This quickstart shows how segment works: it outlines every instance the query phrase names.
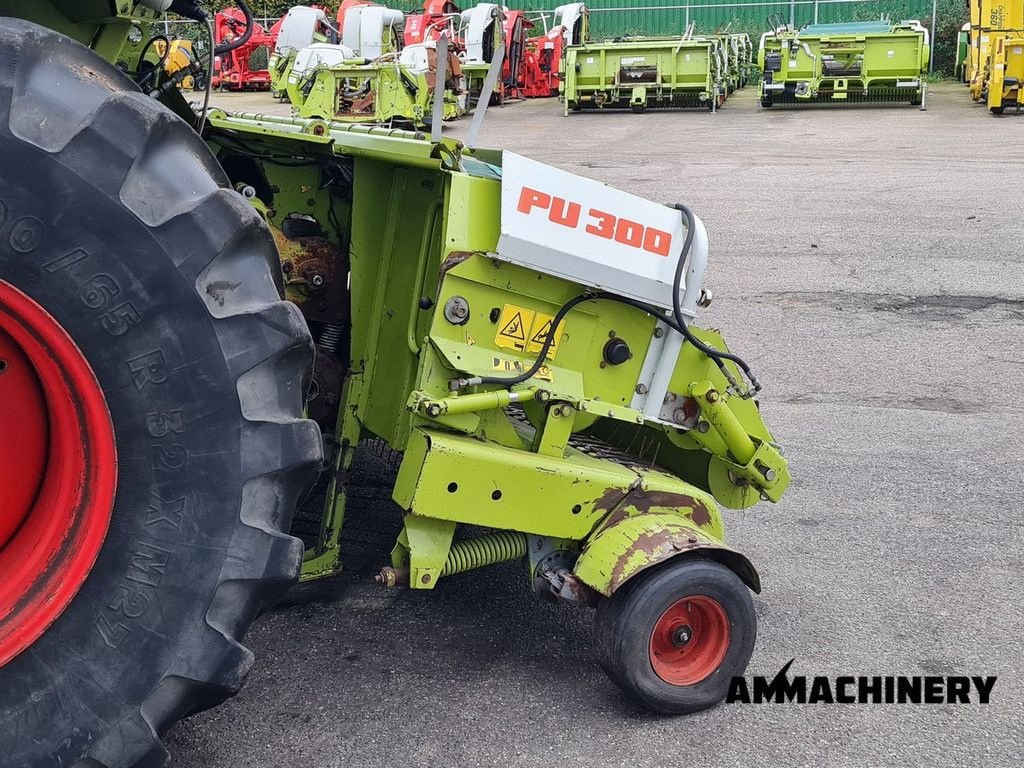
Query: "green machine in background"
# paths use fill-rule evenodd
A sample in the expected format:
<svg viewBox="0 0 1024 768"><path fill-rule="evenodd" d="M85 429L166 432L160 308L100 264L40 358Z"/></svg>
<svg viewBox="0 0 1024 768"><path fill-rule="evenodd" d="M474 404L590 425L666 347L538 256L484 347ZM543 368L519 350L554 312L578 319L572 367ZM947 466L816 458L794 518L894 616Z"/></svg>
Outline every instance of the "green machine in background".
<svg viewBox="0 0 1024 768"><path fill-rule="evenodd" d="M418 128L429 125L436 89L441 95L443 106L442 120L453 119L463 114L465 100L457 70L458 63L451 56L446 72L450 73L438 90L434 43L407 46L399 53L393 53L372 61L361 58L342 45L313 45L298 52L288 76L287 95L298 117L331 121L405 125Z"/></svg>
<svg viewBox="0 0 1024 768"><path fill-rule="evenodd" d="M781 103L795 104L816 102L845 103L868 101L923 104L930 53L928 31L917 20L894 23L883 21L809 25L797 30L781 23L761 37L758 64L762 72L760 91L761 106L766 107Z"/></svg>
<svg viewBox="0 0 1024 768"><path fill-rule="evenodd" d="M566 115L572 110L621 108L641 112L648 108L675 108L698 107L713 110L723 103L729 89L728 54L721 38L684 36L668 38L628 38L585 43L567 48L563 63L562 96Z"/></svg>
<svg viewBox="0 0 1024 768"><path fill-rule="evenodd" d="M708 36L720 41L725 64L726 84L729 93L742 88L749 84L755 67L753 45L749 35L742 33L723 33Z"/></svg>
<svg viewBox="0 0 1024 768"><path fill-rule="evenodd" d="M268 67L271 79L271 94L277 99L286 99L288 81L297 56L300 51L312 45L335 43L337 35L323 9L304 6L295 6L289 10L282 22L274 50L270 58Z"/></svg>

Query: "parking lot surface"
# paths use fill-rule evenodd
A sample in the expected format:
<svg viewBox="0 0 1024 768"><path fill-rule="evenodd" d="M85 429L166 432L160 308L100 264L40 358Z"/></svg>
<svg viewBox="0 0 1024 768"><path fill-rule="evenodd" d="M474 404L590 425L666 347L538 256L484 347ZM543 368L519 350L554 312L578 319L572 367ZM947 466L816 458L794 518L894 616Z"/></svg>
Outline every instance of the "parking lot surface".
<svg viewBox="0 0 1024 768"><path fill-rule="evenodd" d="M194 768L331 768L515 766L975 766L1015 768L1024 762L1024 592L1021 447L1024 430L1024 262L1020 160L1024 117L993 118L957 84L933 86L926 112L911 107L759 110L753 87L737 93L719 113L578 114L565 118L555 100L515 103L489 111L481 140L661 202L685 201L705 222L711 237L710 287L715 301L698 322L720 328L765 384L762 409L790 458L794 484L781 503L725 514L729 542L749 555L762 574L758 642L748 673L770 676L795 657L791 675L999 675L989 705L725 705L687 718L657 718L634 708L595 665L589 611L542 604L529 594L521 571L512 565L445 579L433 593L388 592L368 578L373 552L384 562L395 531L394 509L367 501L352 512L360 552L350 573L298 589L254 628L247 640L258 660L245 690L229 704L177 726L168 739L175 766ZM288 112L264 94L216 97L229 110ZM464 137L468 119L447 131Z"/></svg>

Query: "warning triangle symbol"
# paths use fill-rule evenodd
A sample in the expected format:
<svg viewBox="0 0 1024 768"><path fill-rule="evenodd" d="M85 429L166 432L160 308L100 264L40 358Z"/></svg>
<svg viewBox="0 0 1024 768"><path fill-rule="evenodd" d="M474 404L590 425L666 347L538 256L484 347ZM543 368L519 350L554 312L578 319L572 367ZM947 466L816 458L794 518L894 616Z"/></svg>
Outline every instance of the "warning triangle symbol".
<svg viewBox="0 0 1024 768"><path fill-rule="evenodd" d="M500 335L521 341L525 341L525 331L522 316L520 312L516 312L515 314L500 331Z"/></svg>
<svg viewBox="0 0 1024 768"><path fill-rule="evenodd" d="M551 329L551 320L545 322L541 329L536 333L534 335L531 340L531 344L538 344L543 345L546 341Z"/></svg>

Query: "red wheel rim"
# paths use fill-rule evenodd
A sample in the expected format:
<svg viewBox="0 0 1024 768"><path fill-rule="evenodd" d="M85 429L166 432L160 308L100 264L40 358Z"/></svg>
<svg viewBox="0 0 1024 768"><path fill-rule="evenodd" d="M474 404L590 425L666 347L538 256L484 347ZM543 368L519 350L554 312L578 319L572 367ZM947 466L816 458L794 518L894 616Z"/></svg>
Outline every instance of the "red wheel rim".
<svg viewBox="0 0 1024 768"><path fill-rule="evenodd" d="M12 285L0 280L0 555L0 667L35 642L70 603L92 569L108 530L116 486L116 450L109 410L94 373L74 341L42 307Z"/></svg>
<svg viewBox="0 0 1024 768"><path fill-rule="evenodd" d="M649 655L652 667L659 678L672 685L683 686L695 685L710 676L722 663L728 650L730 638L730 625L726 612L719 602L707 596L698 595L683 597L667 608L655 624L650 640Z"/></svg>

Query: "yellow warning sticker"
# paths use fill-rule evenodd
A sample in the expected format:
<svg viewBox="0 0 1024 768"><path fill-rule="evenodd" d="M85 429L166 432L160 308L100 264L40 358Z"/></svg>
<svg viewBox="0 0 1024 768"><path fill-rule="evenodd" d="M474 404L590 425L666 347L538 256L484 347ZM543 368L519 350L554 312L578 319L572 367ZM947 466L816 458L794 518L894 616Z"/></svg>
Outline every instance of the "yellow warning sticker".
<svg viewBox="0 0 1024 768"><path fill-rule="evenodd" d="M540 352L551 330L553 316L512 304L505 304L501 313L495 338L495 345L501 348L511 349L521 352ZM560 339L564 325L563 321L556 332L548 354L548 359L554 359L557 353Z"/></svg>
<svg viewBox="0 0 1024 768"><path fill-rule="evenodd" d="M551 326L554 319L552 316L538 312L535 315L526 351L539 353L551 332ZM555 334L547 355L547 359L555 359L564 324L563 320Z"/></svg>
<svg viewBox="0 0 1024 768"><path fill-rule="evenodd" d="M505 373L513 376L523 373L532 367L532 363L525 363L521 361L495 357L492 357L492 370L498 372ZM551 370L546 366L541 366L534 376L539 379L547 381L552 381L553 376Z"/></svg>
<svg viewBox="0 0 1024 768"><path fill-rule="evenodd" d="M522 352L526 350L534 322L535 312L531 310L511 304L504 304L498 324L498 328L495 338L495 345L501 348L512 349Z"/></svg>

